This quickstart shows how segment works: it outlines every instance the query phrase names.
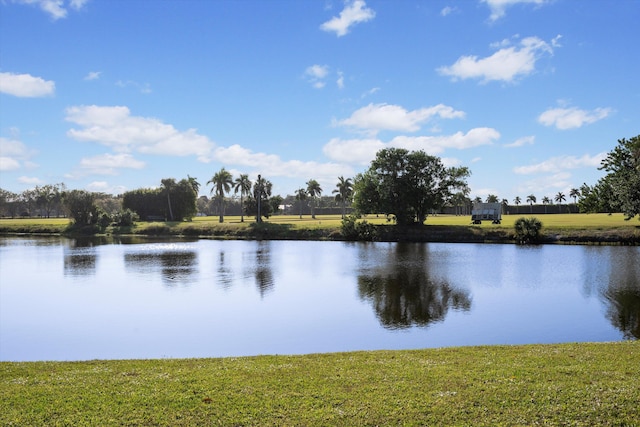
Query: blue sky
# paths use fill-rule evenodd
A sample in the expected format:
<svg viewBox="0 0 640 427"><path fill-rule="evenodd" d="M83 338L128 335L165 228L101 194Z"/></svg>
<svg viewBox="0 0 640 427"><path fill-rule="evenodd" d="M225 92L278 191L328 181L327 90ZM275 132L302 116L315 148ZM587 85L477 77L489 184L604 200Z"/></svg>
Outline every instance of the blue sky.
<svg viewBox="0 0 640 427"><path fill-rule="evenodd" d="M471 197L493 194L509 200L534 194L539 200L587 183L594 184L604 174L596 168L619 139L640 134L639 30L640 0L396 0L163 0L0 0L0 187L17 193L41 184L64 182L69 187L117 194L134 188L158 186L162 178L196 176L203 186L201 194L210 193L206 182L223 166L235 176L246 172L253 180L259 173L273 182L276 195L292 194L310 179L319 180L326 196L334 189L338 176L352 177L366 169L378 150L389 146L420 150L441 157L446 165L469 166Z"/></svg>

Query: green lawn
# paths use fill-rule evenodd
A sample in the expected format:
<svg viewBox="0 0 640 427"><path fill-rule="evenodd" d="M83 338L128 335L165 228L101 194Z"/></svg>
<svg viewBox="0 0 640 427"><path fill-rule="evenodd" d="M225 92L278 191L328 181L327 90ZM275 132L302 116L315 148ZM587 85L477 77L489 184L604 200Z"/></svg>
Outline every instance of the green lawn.
<svg viewBox="0 0 640 427"><path fill-rule="evenodd" d="M503 215L502 225L494 225L489 222L485 222L480 226L497 228L502 227L512 228L516 220L521 217L534 216L542 221L545 227L574 227L578 228L589 227L602 228L633 227L640 226L640 222L637 218L625 222L623 214L553 214L531 215ZM306 228L310 227L329 228L339 227L341 223L341 215L317 215L316 219L312 219L309 215L303 215L301 220L298 215L278 215L268 218L266 222L278 224L290 224L295 227ZM444 215L429 216L425 223L427 225L460 225L464 226L471 225L471 220L469 215L462 216ZM375 224L390 224L383 215L378 216L368 215L362 219ZM193 219L193 223L218 223L219 219L216 215L207 217L197 217ZM240 216L224 216L225 223L241 225ZM245 225L254 222L254 218L245 216Z"/></svg>
<svg viewBox="0 0 640 427"><path fill-rule="evenodd" d="M401 351L390 351L213 359L11 363L0 363L0 426L100 426L133 425L139 426L244 425L310 426L411 425L510 425L637 426L640 421L640 341L615 343L473 347Z"/></svg>

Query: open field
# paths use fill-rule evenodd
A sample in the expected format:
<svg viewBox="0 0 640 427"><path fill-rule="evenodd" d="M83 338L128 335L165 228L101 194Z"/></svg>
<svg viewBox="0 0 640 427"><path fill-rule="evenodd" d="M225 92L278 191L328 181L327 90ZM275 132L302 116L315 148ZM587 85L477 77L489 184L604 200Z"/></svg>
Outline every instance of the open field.
<svg viewBox="0 0 640 427"><path fill-rule="evenodd" d="M508 425L638 426L640 418L640 341L619 343L470 347L405 351L389 351L213 359L0 363L0 424L7 426L72 425L76 426L147 425L167 426L200 425Z"/></svg>
<svg viewBox="0 0 640 427"><path fill-rule="evenodd" d="M276 215L268 219L257 228L253 217L246 217L244 222L237 216L226 216L221 224L217 216L199 217L187 222L140 222L131 227L108 227L105 234L135 234L205 236L221 238L280 239L340 239L341 215L318 215L314 220L310 216L286 215ZM401 230L386 226L392 225L384 216L368 215L363 220L380 227L379 232L380 239L393 240L467 242L498 241L509 242L513 233L514 222L524 215L504 215L502 224L497 225L486 222L480 225L472 225L469 216L436 215L428 217L424 227ZM625 222L623 214L549 214L535 215L543 224L542 234L544 242L587 243L609 243L638 244L640 240L640 221L633 219ZM58 234L64 232L69 223L66 218L0 219L0 233L33 233Z"/></svg>

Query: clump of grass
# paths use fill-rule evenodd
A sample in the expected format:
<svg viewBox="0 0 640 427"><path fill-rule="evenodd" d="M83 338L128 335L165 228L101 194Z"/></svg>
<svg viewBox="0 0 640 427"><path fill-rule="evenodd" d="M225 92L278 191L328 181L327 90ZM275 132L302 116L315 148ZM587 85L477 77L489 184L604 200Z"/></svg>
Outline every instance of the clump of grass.
<svg viewBox="0 0 640 427"><path fill-rule="evenodd" d="M412 351L391 351L211 359L65 362L0 363L0 425L154 425L165 426L208 425L427 425L636 425L640 417L640 388L637 381L640 376L640 341L611 343L447 348Z"/></svg>

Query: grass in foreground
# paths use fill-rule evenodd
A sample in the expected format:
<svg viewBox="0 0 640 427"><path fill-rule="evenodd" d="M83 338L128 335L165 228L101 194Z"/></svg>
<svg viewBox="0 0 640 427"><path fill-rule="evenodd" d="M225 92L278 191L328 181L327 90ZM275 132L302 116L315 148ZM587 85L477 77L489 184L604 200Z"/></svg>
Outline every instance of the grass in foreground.
<svg viewBox="0 0 640 427"><path fill-rule="evenodd" d="M360 352L298 356L269 356L215 359L63 362L0 363L0 425L173 425L522 425L638 425L640 418L640 342L613 343L474 347L403 351Z"/></svg>

